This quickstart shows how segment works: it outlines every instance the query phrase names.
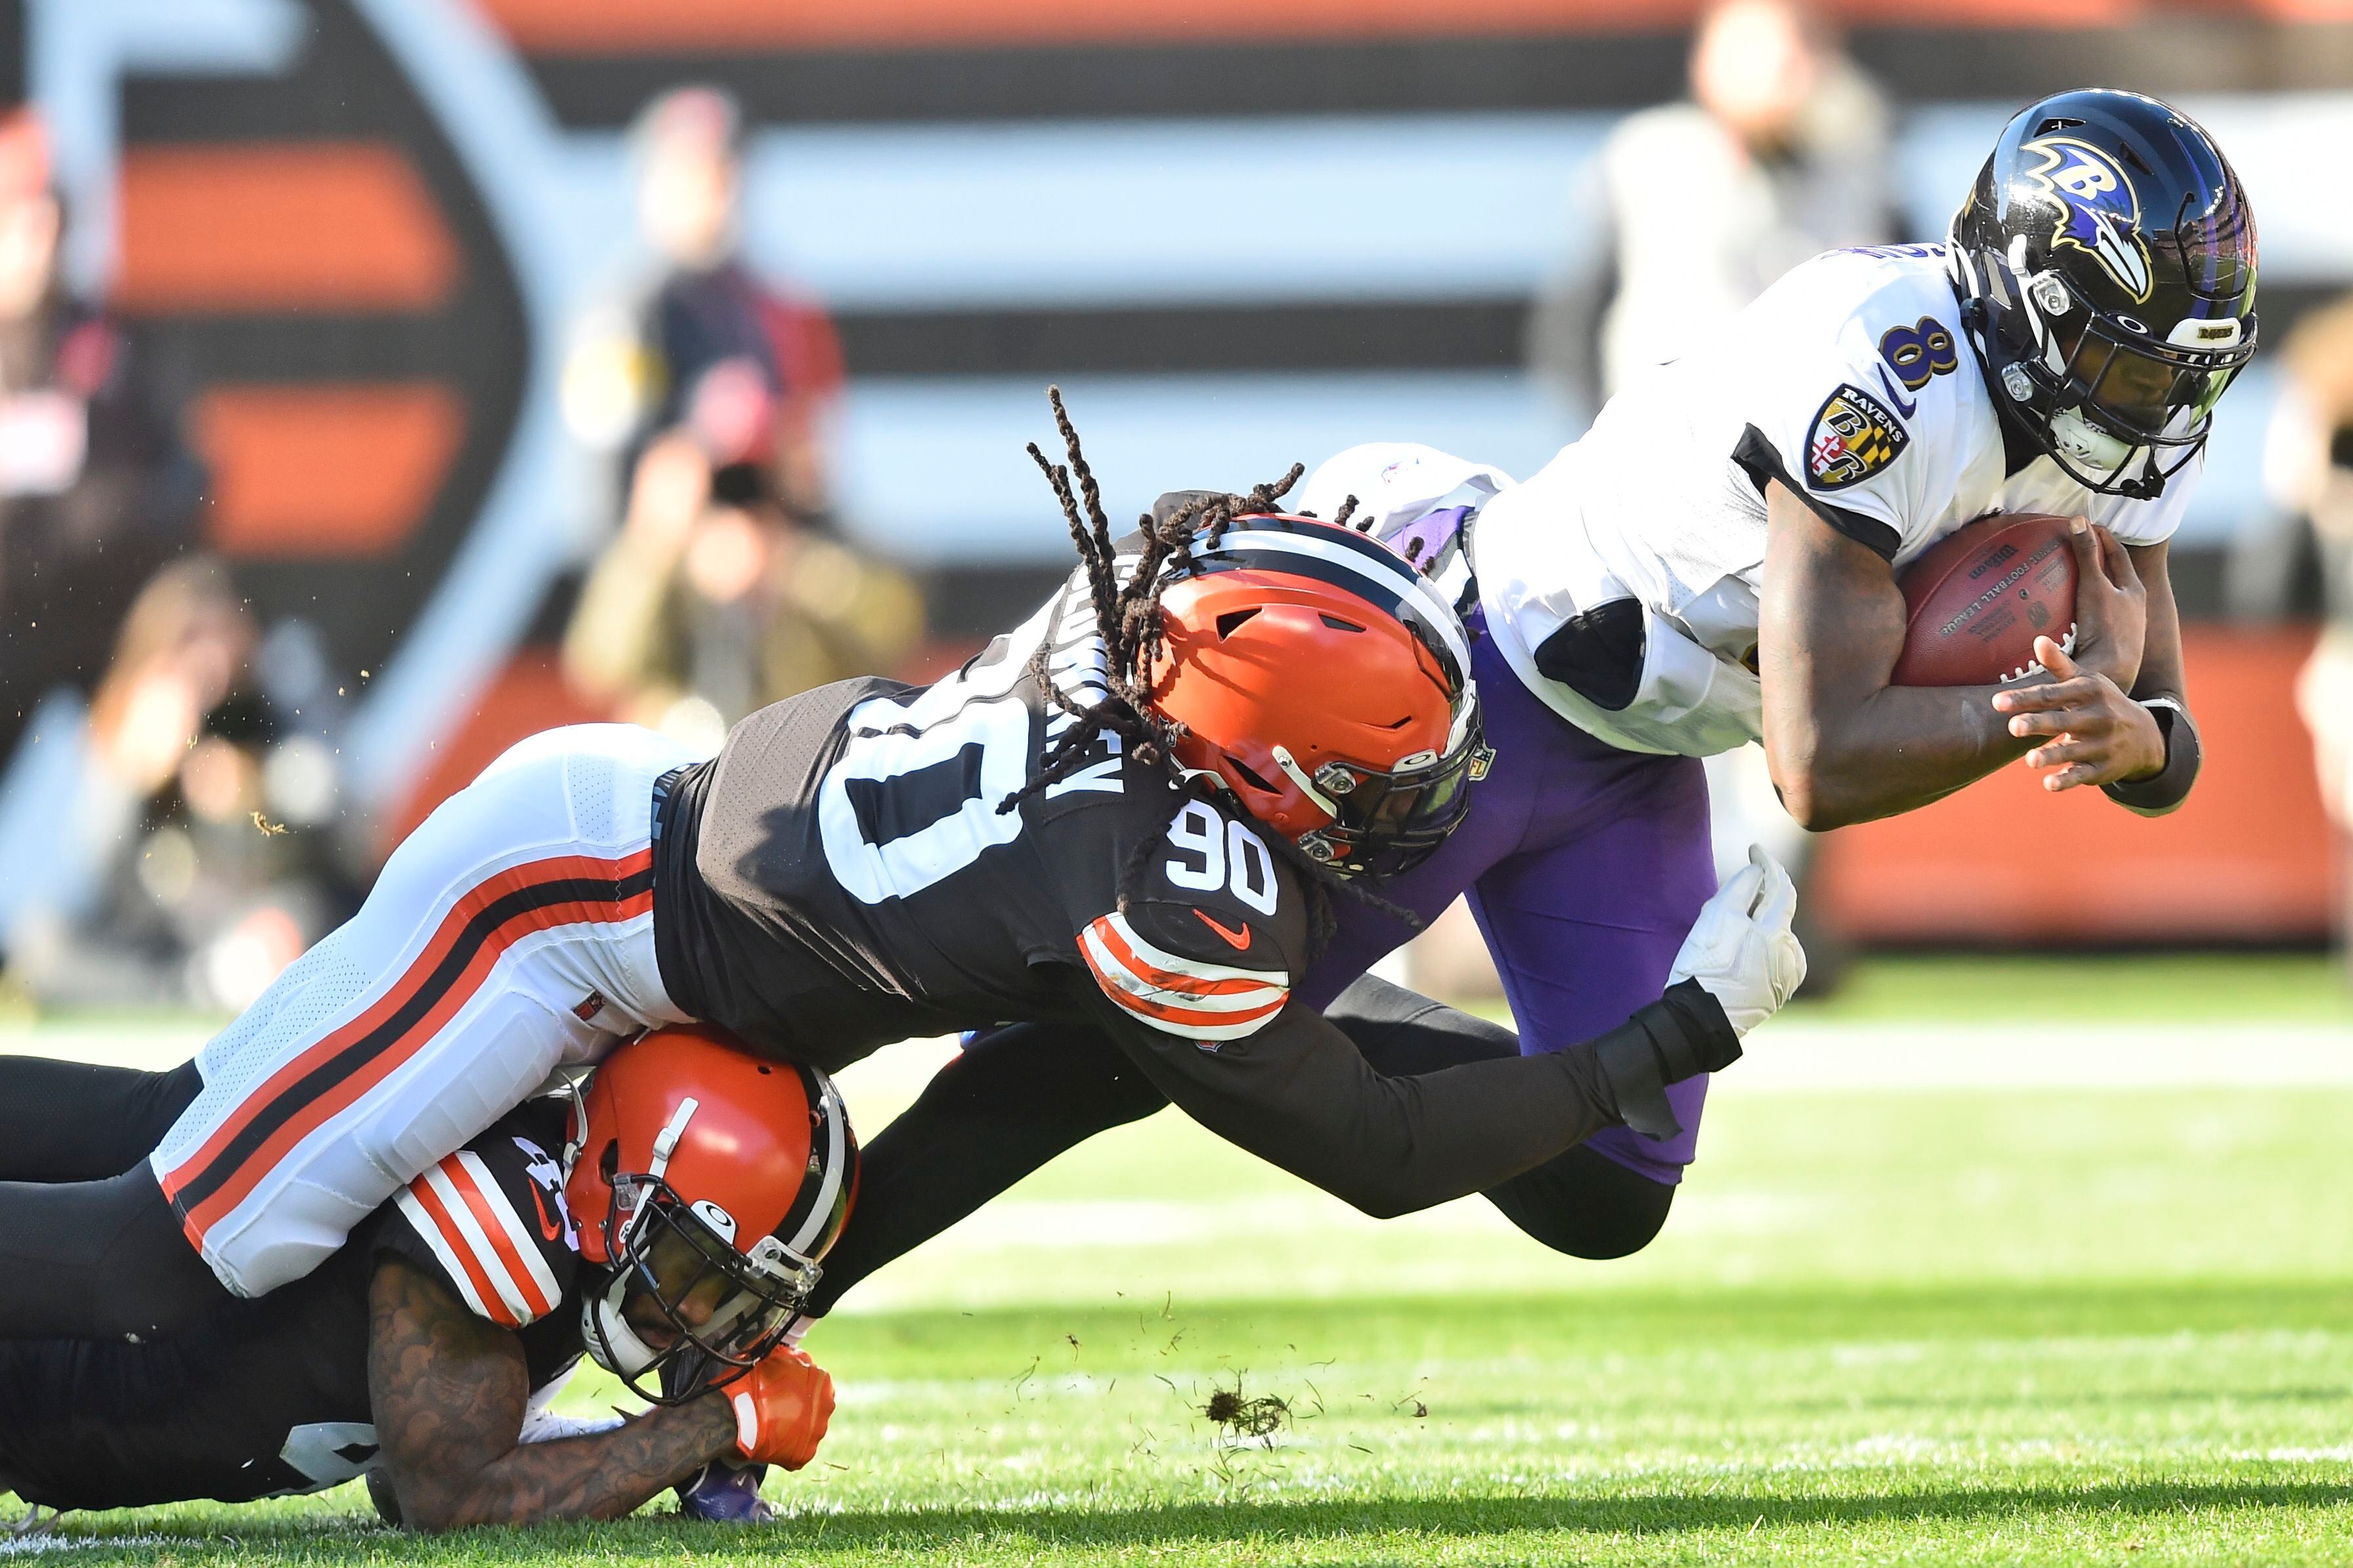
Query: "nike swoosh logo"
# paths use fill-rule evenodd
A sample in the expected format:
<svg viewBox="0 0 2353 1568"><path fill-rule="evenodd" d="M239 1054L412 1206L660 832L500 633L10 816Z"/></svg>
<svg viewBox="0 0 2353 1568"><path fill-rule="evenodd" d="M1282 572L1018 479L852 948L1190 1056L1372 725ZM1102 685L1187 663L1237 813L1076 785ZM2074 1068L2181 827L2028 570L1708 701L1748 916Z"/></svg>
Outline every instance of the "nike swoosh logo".
<svg viewBox="0 0 2353 1568"><path fill-rule="evenodd" d="M1883 366L1875 368L1883 384L1899 413L1907 419L1915 416L1918 405L1916 402L1907 403L1897 390L1888 375L1886 369Z"/></svg>
<svg viewBox="0 0 2353 1568"><path fill-rule="evenodd" d="M551 1215L535 1183L531 1189L542 1234L546 1240L553 1242L562 1239L563 1231Z"/></svg>
<svg viewBox="0 0 2353 1568"><path fill-rule="evenodd" d="M1253 939L1251 930L1246 925L1238 931L1227 927L1197 907L1192 910L1199 919L1230 946L1239 951L1248 951Z"/></svg>

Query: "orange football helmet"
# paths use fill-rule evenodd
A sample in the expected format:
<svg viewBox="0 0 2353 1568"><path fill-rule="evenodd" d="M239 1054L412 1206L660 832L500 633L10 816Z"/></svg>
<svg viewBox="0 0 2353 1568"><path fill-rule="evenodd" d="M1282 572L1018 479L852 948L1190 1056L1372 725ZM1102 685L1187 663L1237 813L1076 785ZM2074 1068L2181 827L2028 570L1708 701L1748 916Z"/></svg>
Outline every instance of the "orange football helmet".
<svg viewBox="0 0 2353 1568"><path fill-rule="evenodd" d="M813 1068L754 1058L713 1030L684 1025L655 1029L615 1049L575 1096L566 1150L565 1202L579 1226L582 1260L607 1271L605 1284L584 1291L583 1338L592 1356L644 1397L672 1404L738 1377L773 1351L820 1275L819 1261L841 1231L855 1195L859 1154L846 1111L828 1077ZM648 1344L622 1315L632 1288L658 1307L675 1336L660 1350ZM683 1312L688 1298L698 1298L707 1312Z"/></svg>
<svg viewBox="0 0 2353 1568"><path fill-rule="evenodd" d="M1471 783L1484 776L1493 753L1484 744L1470 669L1469 636L1451 605L1400 555L1377 541L1337 524L1282 514L1236 518L1214 547L1197 542L1188 566L1161 592L1162 643L1142 681L1155 713L1184 727L1176 758L1186 768L1212 777L1253 816L1336 872L1391 876L1424 860L1466 816Z"/></svg>

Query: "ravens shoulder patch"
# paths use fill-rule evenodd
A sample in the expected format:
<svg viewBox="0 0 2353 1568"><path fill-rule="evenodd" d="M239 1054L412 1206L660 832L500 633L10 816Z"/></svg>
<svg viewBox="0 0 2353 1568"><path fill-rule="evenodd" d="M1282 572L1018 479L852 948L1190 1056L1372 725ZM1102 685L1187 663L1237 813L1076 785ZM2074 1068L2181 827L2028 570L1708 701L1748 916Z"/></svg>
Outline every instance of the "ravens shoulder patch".
<svg viewBox="0 0 2353 1568"><path fill-rule="evenodd" d="M1828 492L1848 489L1885 469L1909 446L1911 437L1896 416L1873 395L1851 384L1841 384L1822 404L1812 422L1807 443L1807 472L1811 488Z"/></svg>

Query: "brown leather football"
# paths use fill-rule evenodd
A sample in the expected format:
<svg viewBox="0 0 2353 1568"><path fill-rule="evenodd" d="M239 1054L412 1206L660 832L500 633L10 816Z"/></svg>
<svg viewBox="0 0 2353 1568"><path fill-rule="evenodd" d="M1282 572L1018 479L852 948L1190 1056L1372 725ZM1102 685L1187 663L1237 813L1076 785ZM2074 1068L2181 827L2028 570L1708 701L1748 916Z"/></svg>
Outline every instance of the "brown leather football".
<svg viewBox="0 0 2353 1568"><path fill-rule="evenodd" d="M1907 607L1907 636L1891 683L1908 686L1990 685L2016 679L2041 669L2032 654L2035 637L2047 635L2071 652L2074 645L2077 570L2066 518L2039 514L1994 514L1971 522L1932 547L1905 570L1898 581Z"/></svg>

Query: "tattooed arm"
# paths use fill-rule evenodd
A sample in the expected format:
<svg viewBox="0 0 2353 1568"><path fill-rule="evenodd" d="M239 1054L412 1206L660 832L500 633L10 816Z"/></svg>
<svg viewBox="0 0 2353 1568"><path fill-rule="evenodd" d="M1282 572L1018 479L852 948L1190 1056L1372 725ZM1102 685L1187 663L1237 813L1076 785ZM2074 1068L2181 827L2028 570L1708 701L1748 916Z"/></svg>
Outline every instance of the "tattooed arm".
<svg viewBox="0 0 2353 1568"><path fill-rule="evenodd" d="M718 1457L735 1452L736 1420L723 1396L712 1393L683 1405L658 1408L611 1431L529 1445L518 1442L530 1390L522 1348L515 1336L469 1311L442 1285L396 1256L380 1256L371 1283L370 1394L376 1430L402 1519L411 1528L432 1532L474 1525L622 1517Z"/></svg>

